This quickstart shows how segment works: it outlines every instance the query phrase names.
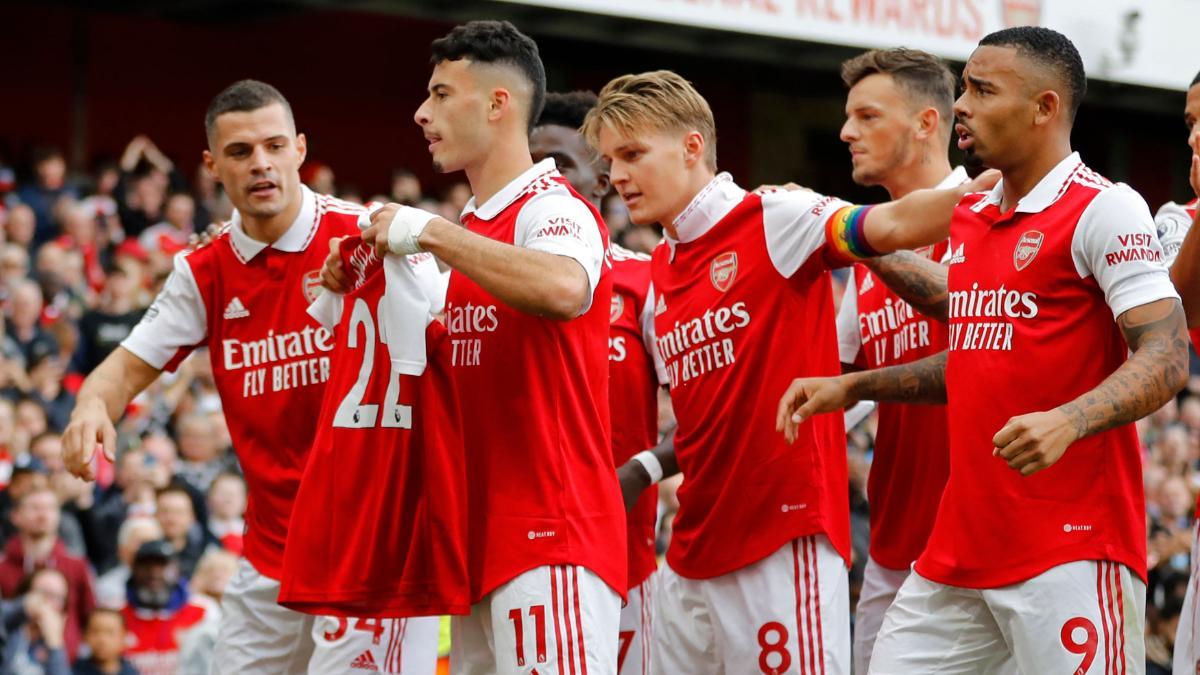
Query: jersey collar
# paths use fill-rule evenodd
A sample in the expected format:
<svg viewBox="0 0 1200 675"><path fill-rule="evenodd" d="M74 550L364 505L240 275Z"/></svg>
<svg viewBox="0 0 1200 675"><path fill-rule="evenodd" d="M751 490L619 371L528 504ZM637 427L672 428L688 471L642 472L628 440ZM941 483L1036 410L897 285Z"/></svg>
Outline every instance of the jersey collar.
<svg viewBox="0 0 1200 675"><path fill-rule="evenodd" d="M301 208L295 220L283 235L270 246L280 251L293 253L305 250L316 230L319 218L319 210L317 204L317 195L306 186L301 185ZM243 230L240 212L235 210L230 226L230 240L235 252L243 263L249 262L269 245L252 238Z"/></svg>
<svg viewBox="0 0 1200 675"><path fill-rule="evenodd" d="M968 182L970 179L964 167L960 165L954 168L952 172L937 185L935 189L946 189L956 187Z"/></svg>
<svg viewBox="0 0 1200 675"><path fill-rule="evenodd" d="M518 199L532 183L548 174L557 172L556 165L553 158L546 158L529 168L511 181L482 205L477 206L475 197L473 195L463 209L460 220L464 220L468 215L473 214L481 220L491 220L501 213L504 209Z"/></svg>
<svg viewBox="0 0 1200 675"><path fill-rule="evenodd" d="M684 210L673 222L678 240L666 234L665 239L670 247L673 255L675 247L680 243L687 243L697 240L706 233L745 198L746 192L733 182L731 175L727 172L722 172L716 176L695 196Z"/></svg>
<svg viewBox="0 0 1200 675"><path fill-rule="evenodd" d="M1015 208L1015 212L1024 213L1039 213L1055 203L1065 192L1071 178L1082 165L1079 152L1073 152L1054 167L1037 183L1031 191L1019 200ZM1002 178L979 204L984 205L998 205L1002 203L1004 182Z"/></svg>

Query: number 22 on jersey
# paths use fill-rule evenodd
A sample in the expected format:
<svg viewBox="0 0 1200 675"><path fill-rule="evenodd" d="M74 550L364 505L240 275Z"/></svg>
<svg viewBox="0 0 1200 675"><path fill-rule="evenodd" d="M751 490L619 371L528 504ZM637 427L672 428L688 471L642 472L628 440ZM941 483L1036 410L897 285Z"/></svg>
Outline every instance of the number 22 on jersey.
<svg viewBox="0 0 1200 675"><path fill-rule="evenodd" d="M382 327L386 322L376 321L376 317L382 317L386 309L381 298L373 316L366 301L361 298L355 298L345 338L350 349L359 349L359 334L362 327L362 359L356 380L338 406L333 421L333 426L347 428L368 428L379 427L412 429L412 407L398 404L400 392L400 373L388 364L388 384L382 404L363 402L374 368L376 343L389 344L386 331L377 330L377 326Z"/></svg>

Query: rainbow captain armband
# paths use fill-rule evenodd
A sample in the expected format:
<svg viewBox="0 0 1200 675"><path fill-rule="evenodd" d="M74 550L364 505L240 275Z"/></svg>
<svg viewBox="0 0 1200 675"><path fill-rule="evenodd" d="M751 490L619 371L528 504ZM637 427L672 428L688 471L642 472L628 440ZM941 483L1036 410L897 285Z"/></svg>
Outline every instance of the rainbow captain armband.
<svg viewBox="0 0 1200 675"><path fill-rule="evenodd" d="M879 252L874 249L866 239L865 230L866 216L874 206L862 206L848 205L840 208L831 215L826 223L826 238L828 246L828 257L833 260L850 264L866 258L878 256Z"/></svg>

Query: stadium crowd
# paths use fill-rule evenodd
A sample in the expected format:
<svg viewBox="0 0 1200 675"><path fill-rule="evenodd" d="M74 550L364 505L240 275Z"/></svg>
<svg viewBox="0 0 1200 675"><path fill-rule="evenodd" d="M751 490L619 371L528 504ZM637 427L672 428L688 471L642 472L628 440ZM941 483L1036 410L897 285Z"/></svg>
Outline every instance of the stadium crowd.
<svg viewBox="0 0 1200 675"><path fill-rule="evenodd" d="M38 149L25 167L0 166L0 495L0 620L5 668L14 673L162 673L163 655L171 652L185 672L206 672L219 618L219 601L240 553L246 495L206 353L201 350L135 400L120 423L116 466L101 462L95 484L84 483L64 469L61 437L82 378L130 333L171 271L171 257L197 242L197 234L231 216L231 204L203 170L191 171L164 155L148 137L137 136L116 162L99 163L88 175L70 175L60 150ZM1150 574L1147 604L1147 672L1169 672L1174 634L1189 577L1193 507L1200 484L1200 378L1193 362L1193 381L1179 398L1138 424L1144 458ZM337 182L332 166L309 160L301 176L312 189L351 201L390 201L417 206L454 221L471 195L466 183L456 183L437 197L425 193L416 174L403 168L393 172L390 195L367 195ZM849 431L850 498L855 559L850 578L852 608L867 556L868 530L867 475L871 467L874 416ZM619 198L605 200L604 215L616 243L648 253L662 236L652 228L631 225ZM667 547L676 481L667 481L661 494L659 552ZM660 397L661 429L671 427L669 399Z"/></svg>

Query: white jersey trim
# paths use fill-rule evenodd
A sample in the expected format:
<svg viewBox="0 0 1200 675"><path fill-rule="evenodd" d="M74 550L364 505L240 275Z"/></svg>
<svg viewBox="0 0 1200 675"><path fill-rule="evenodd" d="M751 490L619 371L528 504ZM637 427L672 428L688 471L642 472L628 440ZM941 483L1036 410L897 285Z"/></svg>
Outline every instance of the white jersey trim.
<svg viewBox="0 0 1200 675"><path fill-rule="evenodd" d="M206 306L193 272L187 261L188 252L181 252L174 257L172 271L159 294L138 323L120 345L156 369L161 370L183 349L193 348L206 340L208 327Z"/></svg>
<svg viewBox="0 0 1200 675"><path fill-rule="evenodd" d="M827 197L808 190L769 193L762 195L763 222L768 253L774 267L785 278L790 278L818 251L826 244L827 238L825 225L828 218L850 203L833 197Z"/></svg>
<svg viewBox="0 0 1200 675"><path fill-rule="evenodd" d="M587 301L579 314L586 313L590 308L600 279L605 252L599 224L589 208L563 186L557 184L535 195L523 204L517 216L514 234L514 245L532 250L568 257L579 263L586 274L589 286Z"/></svg>

